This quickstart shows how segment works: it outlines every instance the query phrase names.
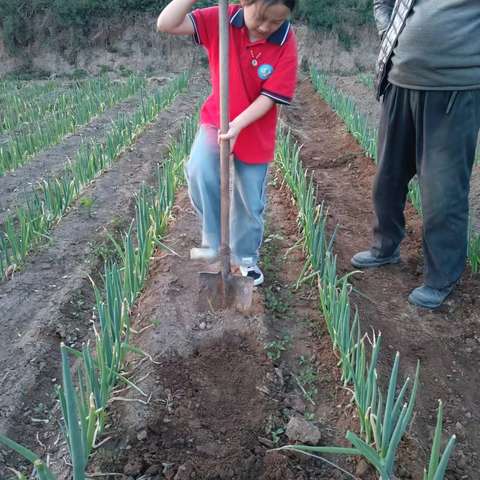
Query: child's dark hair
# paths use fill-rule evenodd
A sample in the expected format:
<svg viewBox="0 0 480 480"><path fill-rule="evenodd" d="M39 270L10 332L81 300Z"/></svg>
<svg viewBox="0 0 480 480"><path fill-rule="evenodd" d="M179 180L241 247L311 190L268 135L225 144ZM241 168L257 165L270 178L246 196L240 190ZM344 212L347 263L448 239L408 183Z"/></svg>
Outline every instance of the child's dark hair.
<svg viewBox="0 0 480 480"><path fill-rule="evenodd" d="M256 3L258 1L260 1L268 7L269 6L280 3L284 5L292 11L294 10L296 2L296 0L244 0L244 4L249 5Z"/></svg>

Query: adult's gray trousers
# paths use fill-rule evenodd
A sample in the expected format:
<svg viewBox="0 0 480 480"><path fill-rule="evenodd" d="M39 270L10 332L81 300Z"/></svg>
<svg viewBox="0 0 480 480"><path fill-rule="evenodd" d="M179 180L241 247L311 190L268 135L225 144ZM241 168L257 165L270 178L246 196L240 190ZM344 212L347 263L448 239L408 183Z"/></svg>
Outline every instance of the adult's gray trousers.
<svg viewBox="0 0 480 480"><path fill-rule="evenodd" d="M459 279L465 269L469 220L469 195L470 181L480 126L480 90L442 91L424 91L408 89L389 84L384 95L378 138L378 169L374 183L373 196L375 214L373 254L380 257L392 255L398 248L405 235L405 224L404 211L410 180L417 174L421 192L423 224L424 280L426 286L440 289L452 284Z"/></svg>

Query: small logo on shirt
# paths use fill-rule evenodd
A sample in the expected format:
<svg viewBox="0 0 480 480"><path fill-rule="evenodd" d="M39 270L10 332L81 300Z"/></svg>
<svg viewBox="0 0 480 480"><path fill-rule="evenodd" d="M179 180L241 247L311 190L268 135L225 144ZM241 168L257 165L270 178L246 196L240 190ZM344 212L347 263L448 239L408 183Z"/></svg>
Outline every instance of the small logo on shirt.
<svg viewBox="0 0 480 480"><path fill-rule="evenodd" d="M269 78L272 74L274 70L273 66L269 64L263 64L258 68L257 72L260 79L265 80Z"/></svg>

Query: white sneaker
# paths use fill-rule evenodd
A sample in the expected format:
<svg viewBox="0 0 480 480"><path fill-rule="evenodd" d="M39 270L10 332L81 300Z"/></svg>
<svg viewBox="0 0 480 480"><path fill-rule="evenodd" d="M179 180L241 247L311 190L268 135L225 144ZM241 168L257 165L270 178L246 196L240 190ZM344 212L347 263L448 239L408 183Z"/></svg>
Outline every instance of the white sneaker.
<svg viewBox="0 0 480 480"><path fill-rule="evenodd" d="M241 272L242 276L247 277L253 278L254 282L254 286L256 286L261 285L264 281L264 276L262 272L258 266L254 264L254 266L247 267L241 266L239 267Z"/></svg>
<svg viewBox="0 0 480 480"><path fill-rule="evenodd" d="M218 257L218 252L212 248L206 247L195 247L190 250L190 256L191 260L201 260L205 261L212 262L216 261Z"/></svg>

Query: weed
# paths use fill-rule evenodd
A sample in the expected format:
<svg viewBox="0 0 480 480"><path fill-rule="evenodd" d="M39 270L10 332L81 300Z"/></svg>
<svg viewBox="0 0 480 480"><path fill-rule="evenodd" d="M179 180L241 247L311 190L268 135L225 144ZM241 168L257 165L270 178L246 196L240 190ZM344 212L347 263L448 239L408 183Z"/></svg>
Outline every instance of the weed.
<svg viewBox="0 0 480 480"><path fill-rule="evenodd" d="M305 412L304 415L305 420L310 421L310 422L315 420L315 414L312 412Z"/></svg>
<svg viewBox="0 0 480 480"><path fill-rule="evenodd" d="M88 217L92 217L92 207L94 203L94 199L90 197L84 197L80 199L79 203L81 207L87 211Z"/></svg>
<svg viewBox="0 0 480 480"><path fill-rule="evenodd" d="M92 263L96 263L99 259L104 263L117 260L118 256L117 251L113 242L109 240L103 240L99 242L92 242L90 243Z"/></svg>
<svg viewBox="0 0 480 480"><path fill-rule="evenodd" d="M281 438L281 434L282 436L285 432L285 428L283 427L279 427L277 428L271 432L272 438L272 442L276 445L278 444Z"/></svg>
<svg viewBox="0 0 480 480"><path fill-rule="evenodd" d="M265 273L269 277L274 278L277 270L276 266L276 262L278 258L278 254L280 247L277 241L284 238L277 234L270 233L270 227L267 223L266 228L265 237L263 242L262 251L262 266Z"/></svg>
<svg viewBox="0 0 480 480"><path fill-rule="evenodd" d="M277 361L281 356L282 352L286 351L289 346L291 342L291 337L288 335L284 335L283 338L266 343L264 347L267 352L267 356L273 361Z"/></svg>
<svg viewBox="0 0 480 480"><path fill-rule="evenodd" d="M306 398L310 400L318 393L318 389L316 385L317 384L318 376L317 372L313 364L312 359L308 359L303 355L299 357L298 361L300 368L298 374L296 378L302 389Z"/></svg>
<svg viewBox="0 0 480 480"><path fill-rule="evenodd" d="M280 315L284 316L288 312L290 307L287 296L289 296L290 292L281 290L280 287L270 286L265 289L265 304L267 309L276 316Z"/></svg>

